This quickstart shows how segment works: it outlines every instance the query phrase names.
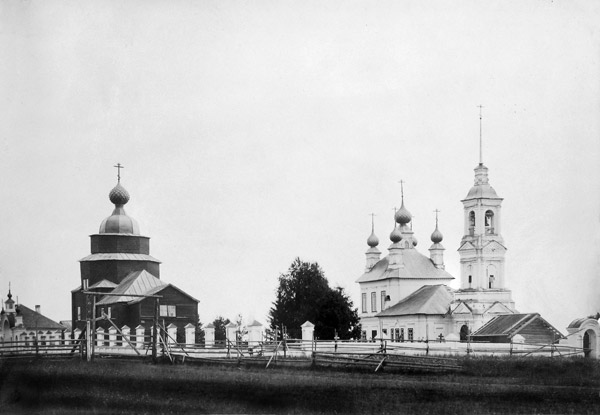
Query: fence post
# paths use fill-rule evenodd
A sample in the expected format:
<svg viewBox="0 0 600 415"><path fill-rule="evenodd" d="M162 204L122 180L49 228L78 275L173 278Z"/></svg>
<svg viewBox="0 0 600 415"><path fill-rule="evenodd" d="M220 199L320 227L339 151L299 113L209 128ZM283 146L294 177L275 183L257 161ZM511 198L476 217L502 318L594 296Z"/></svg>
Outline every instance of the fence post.
<svg viewBox="0 0 600 415"><path fill-rule="evenodd" d="M104 335L105 331L102 327L98 327L96 330L96 346L104 346L104 341L105 337Z"/></svg>
<svg viewBox="0 0 600 415"><path fill-rule="evenodd" d="M122 335L122 339L121 346L123 346L127 344L130 339L130 333L131 329L126 325L124 325L121 329Z"/></svg>
<svg viewBox="0 0 600 415"><path fill-rule="evenodd" d="M116 338L117 330L113 327L111 326L108 331L109 335L109 345L110 347L114 347L116 344Z"/></svg>
<svg viewBox="0 0 600 415"><path fill-rule="evenodd" d="M141 325L137 325L135 329L135 342L134 344L136 348L139 348L144 346L145 338L144 340L145 334L145 327Z"/></svg>

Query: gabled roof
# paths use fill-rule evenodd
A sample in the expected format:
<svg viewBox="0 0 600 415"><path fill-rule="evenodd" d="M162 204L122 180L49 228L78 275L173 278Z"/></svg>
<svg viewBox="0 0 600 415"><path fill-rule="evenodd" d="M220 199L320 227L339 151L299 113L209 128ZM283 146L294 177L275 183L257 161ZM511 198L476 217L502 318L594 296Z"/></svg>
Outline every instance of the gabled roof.
<svg viewBox="0 0 600 415"><path fill-rule="evenodd" d="M18 307L20 314L23 318L23 325L25 329L30 330L64 330L67 328L62 325L48 318L41 314L36 312L21 304L19 304Z"/></svg>
<svg viewBox="0 0 600 415"><path fill-rule="evenodd" d="M423 314L428 315L445 315L449 310L450 304L453 300L453 296L450 288L444 285L425 285L387 309L377 314L376 317L390 316L409 315Z"/></svg>
<svg viewBox="0 0 600 415"><path fill-rule="evenodd" d="M161 292L170 287L178 291L182 294L188 297L194 301L199 302L199 300L198 300L179 288L174 285L169 283L164 285L158 286L149 290L149 291L144 294L147 295L157 295ZM145 299L142 297L137 297L132 300L127 304L135 304Z"/></svg>
<svg viewBox="0 0 600 415"><path fill-rule="evenodd" d="M91 289L100 288L114 288L118 285L106 279L104 279L89 287L90 291Z"/></svg>
<svg viewBox="0 0 600 415"><path fill-rule="evenodd" d="M482 313L485 314L512 314L516 312L512 310L502 303L498 301L496 301Z"/></svg>
<svg viewBox="0 0 600 415"><path fill-rule="evenodd" d="M404 266L398 269L389 269L389 256L385 257L376 263L371 270L365 273L355 281L362 282L376 281L388 279L428 279L451 280L455 278L443 269L436 268L431 259L420 253L415 249L402 249L403 261Z"/></svg>
<svg viewBox="0 0 600 415"><path fill-rule="evenodd" d="M457 305L451 312L453 314L471 314L473 313L473 309L466 303L465 302L459 301Z"/></svg>
<svg viewBox="0 0 600 415"><path fill-rule="evenodd" d="M556 339L564 337L560 332L551 325L537 313L530 313L526 314L512 314L496 316L470 336L474 337L503 336L510 338L517 334L530 324L537 320L541 322L548 332L554 332Z"/></svg>
<svg viewBox="0 0 600 415"><path fill-rule="evenodd" d="M140 295L151 295L156 289L168 285L145 270L140 271L133 271L110 293L115 294L122 294L119 296L106 296L96 303L98 305L102 305L111 304L134 301L139 299L141 297L132 297L127 294Z"/></svg>

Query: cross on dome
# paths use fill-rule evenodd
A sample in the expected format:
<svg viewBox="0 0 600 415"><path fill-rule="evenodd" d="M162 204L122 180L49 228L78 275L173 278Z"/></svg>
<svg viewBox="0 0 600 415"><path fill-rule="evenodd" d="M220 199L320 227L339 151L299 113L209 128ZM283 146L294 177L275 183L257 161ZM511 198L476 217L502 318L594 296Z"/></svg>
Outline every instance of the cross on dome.
<svg viewBox="0 0 600 415"><path fill-rule="evenodd" d="M118 179L118 183L120 183L120 170L125 167L119 163L116 163L118 164L113 167L117 168L118 172L118 176L117 174Z"/></svg>

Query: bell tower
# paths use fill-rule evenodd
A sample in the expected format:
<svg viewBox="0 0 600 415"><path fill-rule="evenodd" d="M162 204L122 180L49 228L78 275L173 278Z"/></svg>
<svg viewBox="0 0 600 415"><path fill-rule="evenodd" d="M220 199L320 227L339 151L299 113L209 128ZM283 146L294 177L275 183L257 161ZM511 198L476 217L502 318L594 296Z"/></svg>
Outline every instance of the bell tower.
<svg viewBox="0 0 600 415"><path fill-rule="evenodd" d="M459 249L461 274L461 285L455 296L456 300L469 303L471 308L484 312L496 303L500 303L506 307L508 312L514 312L514 303L511 297L511 292L506 288L505 275L505 259L506 249L502 233L501 205L503 200L489 183L488 168L483 164L482 157L481 124L481 111L480 113L480 158L479 163L474 170L474 183L467 195L462 201L464 212L464 230Z"/></svg>

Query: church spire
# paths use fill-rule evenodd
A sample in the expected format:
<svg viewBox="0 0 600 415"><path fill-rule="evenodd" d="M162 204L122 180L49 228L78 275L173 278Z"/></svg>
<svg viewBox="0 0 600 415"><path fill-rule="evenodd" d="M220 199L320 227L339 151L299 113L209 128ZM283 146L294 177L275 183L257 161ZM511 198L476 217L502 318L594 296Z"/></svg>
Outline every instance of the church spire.
<svg viewBox="0 0 600 415"><path fill-rule="evenodd" d="M479 124L480 128L479 135L479 164L483 166L482 151L482 110L483 106L481 104L477 107L479 107Z"/></svg>
<svg viewBox="0 0 600 415"><path fill-rule="evenodd" d="M372 230L371 234L367 240L367 245L368 243L369 248L366 253L366 265L365 272L370 271L375 264L379 261L381 252L378 250L377 245L379 244L379 240L374 232L374 219L375 213L370 214L372 221Z"/></svg>
<svg viewBox="0 0 600 415"><path fill-rule="evenodd" d="M445 269L443 258L443 253L445 249L441 244L443 236L438 227L438 216L439 210L437 209L435 210L436 218L436 224L434 232L431 235L431 240L433 243L429 249L430 253L430 258L436 268Z"/></svg>

